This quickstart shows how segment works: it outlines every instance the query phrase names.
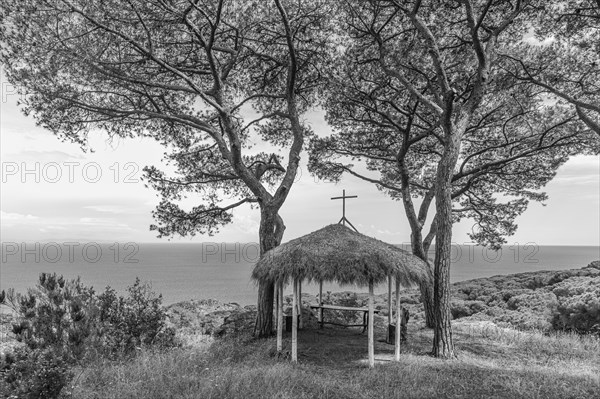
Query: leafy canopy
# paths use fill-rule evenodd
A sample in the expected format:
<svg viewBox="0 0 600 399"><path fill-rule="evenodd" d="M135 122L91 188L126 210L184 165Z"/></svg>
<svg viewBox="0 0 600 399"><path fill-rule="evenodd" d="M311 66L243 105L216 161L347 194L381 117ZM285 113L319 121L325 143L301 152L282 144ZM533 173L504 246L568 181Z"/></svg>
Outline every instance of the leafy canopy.
<svg viewBox="0 0 600 399"><path fill-rule="evenodd" d="M110 0L51 0L41 1L1 0L2 17L0 61L5 65L8 79L26 95L21 104L25 112L33 114L39 124L63 138L86 146L88 134L96 130L106 131L111 137L145 136L156 139L168 149L164 159L176 170L173 177L153 166L146 168L146 179L163 197L155 212L159 235L211 233L232 220L232 209L243 204L256 202L276 213L285 200L294 180L304 139L311 131L300 117L314 102L323 80L320 68L328 59L330 43L328 32L330 21L327 2L318 0L233 1L221 0L131 0L126 2ZM191 194L198 196L200 204L191 209L183 209L178 201Z"/></svg>
<svg viewBox="0 0 600 399"><path fill-rule="evenodd" d="M321 178L338 181L345 172L375 184L394 199L403 201L414 234L424 227L434 197L438 167L444 148L444 126L448 117L453 125L476 97L477 56L465 14L469 9L460 2L419 2L417 22L394 1L370 1L360 8L357 2L348 2L340 18L346 43L339 56L327 71L330 80L324 104L328 123L336 129L332 137L317 137L311 140L309 168ZM526 210L529 201L544 201L547 195L540 191L555 175L557 170L572 154L598 152L598 141L567 103L549 101L536 84L525 82L513 73L514 59L540 63L535 51L523 51L535 46L526 42L531 24L544 10L542 3L528 2L515 18L510 2L473 2L473 10L490 63L485 92L475 108L462 137L459 158L451 176L454 221L469 217L476 222L470 237L477 243L497 248L516 230L516 217ZM427 248L436 233L435 217L424 242ZM515 19L496 38L493 32L511 17ZM452 96L450 102L439 76L441 70ZM422 199L418 211L413 203L414 197ZM453 109L439 111L449 103ZM430 55L432 47L438 53Z"/></svg>

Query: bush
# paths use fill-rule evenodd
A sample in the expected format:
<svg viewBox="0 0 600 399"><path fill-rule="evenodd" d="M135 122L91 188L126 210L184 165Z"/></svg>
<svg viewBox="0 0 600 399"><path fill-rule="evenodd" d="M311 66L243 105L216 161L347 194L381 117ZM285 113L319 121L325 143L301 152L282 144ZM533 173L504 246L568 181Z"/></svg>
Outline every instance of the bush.
<svg viewBox="0 0 600 399"><path fill-rule="evenodd" d="M66 282L63 277L52 274L41 273L36 289L30 289L27 295L11 296L10 300L16 308L18 314L17 323L13 325L13 331L18 341L23 343L31 349L46 348L51 347L62 352L73 360L80 359L84 351L84 344L87 337L91 335L95 324L94 299L94 290L82 285L79 279Z"/></svg>
<svg viewBox="0 0 600 399"><path fill-rule="evenodd" d="M554 311L558 304L556 297L553 293L540 290L538 290L531 292L513 296L506 303L508 309L526 312L532 312L540 314L548 314L549 317Z"/></svg>
<svg viewBox="0 0 600 399"><path fill-rule="evenodd" d="M553 290L559 298L559 304L553 318L552 323L554 329L559 330L571 331L583 334L590 333L600 335L600 277L594 278L576 278L561 283Z"/></svg>
<svg viewBox="0 0 600 399"><path fill-rule="evenodd" d="M129 353L137 347L144 345L158 344L162 346L169 346L174 344L174 330L165 327L166 315L162 305L162 295L156 296L149 284L140 282L138 277L133 285L128 288L128 297L117 296L115 290L109 287L98 297L99 315L99 320L102 327L101 334L101 341L103 346L112 355L119 353Z"/></svg>
<svg viewBox="0 0 600 399"><path fill-rule="evenodd" d="M72 373L69 368L69 363L65 356L53 348L41 349L31 349L27 347L21 347L12 354L7 355L0 367L4 383L0 391L1 397L10 397L38 399L50 399L59 397L63 389L72 378Z"/></svg>
<svg viewBox="0 0 600 399"><path fill-rule="evenodd" d="M343 324L350 324L359 323L358 318L360 317L357 312L339 311L335 310L333 311L329 311L331 316L327 316L336 322ZM350 307L362 307L363 305L362 301L359 301L357 294L353 292L348 292L336 299L335 304L339 306ZM359 321L362 322L362 319Z"/></svg>
<svg viewBox="0 0 600 399"><path fill-rule="evenodd" d="M557 297L570 297L580 295L584 293L593 291L600 286L600 277L593 278L587 277L574 277L556 284L552 291Z"/></svg>
<svg viewBox="0 0 600 399"><path fill-rule="evenodd" d="M541 275L535 275L529 279L524 283L524 287L530 289L535 290L546 287L548 286L552 278L548 276L543 274L539 274Z"/></svg>
<svg viewBox="0 0 600 399"><path fill-rule="evenodd" d="M100 354L115 357L130 353L139 346L153 344L174 345L175 331L165 327L166 314L162 306L162 296L153 293L148 284L142 284L138 278L128 289L128 297L119 296L109 287L98 297L92 288L84 287L79 280L66 281L61 275L41 273L36 289L30 289L26 295L15 294L13 290L0 294L0 299L11 307L17 316L11 328L17 340L26 345L4 359L1 366L3 386L23 398L56 398L71 378L69 367L81 362L85 358L92 358Z"/></svg>
<svg viewBox="0 0 600 399"><path fill-rule="evenodd" d="M453 319L457 319L470 316L485 310L488 307L483 302L479 301L466 301L459 299L453 299L451 302L450 308Z"/></svg>

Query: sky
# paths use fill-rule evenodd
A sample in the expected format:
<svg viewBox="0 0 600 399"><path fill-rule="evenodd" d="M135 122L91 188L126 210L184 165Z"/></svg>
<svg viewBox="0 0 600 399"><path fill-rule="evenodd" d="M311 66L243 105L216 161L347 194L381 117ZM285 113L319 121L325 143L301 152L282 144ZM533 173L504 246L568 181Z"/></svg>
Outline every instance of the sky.
<svg viewBox="0 0 600 399"><path fill-rule="evenodd" d="M1 242L117 242L121 243L168 242L165 238L159 240L149 226L153 221L151 213L160 200L156 193L141 182L142 168L147 165L160 166L164 148L150 139L131 139L110 141L100 132L91 136L90 143L93 153L83 153L77 144L61 141L50 132L36 125L33 117L23 115L17 105L18 98L13 87L1 75L0 132L0 158L2 169L0 202ZM337 184L318 181L307 172L305 152L299 177L280 213L286 225L284 241L306 234L340 220L342 211L341 202L329 199L343 192L359 197L347 201L347 218L363 233L391 243L408 243L410 232L401 203L390 199L370 184L348 175ZM508 244L567 245L600 245L600 158L579 156L572 159L559 170L557 176L545 189L550 197L546 204L532 203L527 211L518 218L518 232L508 239ZM170 242L257 242L259 213L246 206L235 210L233 223L224 227L215 236L175 237ZM473 228L473 221L466 220L454 226L453 241L458 244L470 243L467 233ZM321 112L314 112L307 117L315 131L322 136L330 132Z"/></svg>

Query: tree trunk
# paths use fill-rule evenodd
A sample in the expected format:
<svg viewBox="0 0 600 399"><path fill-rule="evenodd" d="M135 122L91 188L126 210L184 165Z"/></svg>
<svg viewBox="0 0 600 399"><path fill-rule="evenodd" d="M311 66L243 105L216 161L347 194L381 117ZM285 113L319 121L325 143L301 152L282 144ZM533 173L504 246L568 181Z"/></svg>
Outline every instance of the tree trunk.
<svg viewBox="0 0 600 399"><path fill-rule="evenodd" d="M283 344L282 338L283 334L283 282L279 280L276 284L276 293L277 299L276 297L277 309L277 352L280 353L282 352Z"/></svg>
<svg viewBox="0 0 600 399"><path fill-rule="evenodd" d="M298 284L299 280L294 277L293 282L292 321L292 351L291 358L292 362L297 362L298 330Z"/></svg>
<svg viewBox="0 0 600 399"><path fill-rule="evenodd" d="M426 327L433 328L434 324L433 307L433 277L427 256L427 252L424 249L422 232L423 226L431 200L431 198L424 200L418 215L416 214L413 202L411 196L409 175L405 163L405 157L408 150L408 137L405 137L403 147L397 157L401 180L403 206L411 229L411 249L413 254L426 262L428 266L428 280L420 283L421 298L424 308Z"/></svg>
<svg viewBox="0 0 600 399"><path fill-rule="evenodd" d="M273 334L273 315L274 287L274 283L270 282L259 282L258 293L257 316L255 327L255 336L260 338L267 337Z"/></svg>
<svg viewBox="0 0 600 399"><path fill-rule="evenodd" d="M257 317L254 330L254 335L259 338L268 337L273 335L274 289L274 282L265 282L261 281L258 286ZM260 248L260 256L269 250L278 246L281 242L285 228L283 221L276 211L266 206L261 205L261 219L259 232Z"/></svg>
<svg viewBox="0 0 600 399"><path fill-rule="evenodd" d="M411 235L411 245L413 254L427 263L428 280L420 283L419 286L421 294L421 298L424 308L426 327L429 328L434 328L435 323L434 310L434 305L433 286L434 280L433 275L426 252L423 246L422 235L420 231L416 235L414 230Z"/></svg>
<svg viewBox="0 0 600 399"><path fill-rule="evenodd" d="M435 197L436 203L437 233L435 241L435 247L436 251L434 265L434 320L435 318L433 349L433 355L437 357L450 358L455 357L452 336L450 305L450 267L452 236L452 218L451 177L456 164L460 148L460 134L446 134L446 142L443 155L438 166L436 181L436 193Z"/></svg>
<svg viewBox="0 0 600 399"><path fill-rule="evenodd" d="M373 280L370 280L369 283L368 311L368 357L369 367L372 368L374 367L374 285Z"/></svg>
<svg viewBox="0 0 600 399"><path fill-rule="evenodd" d="M419 284L421 295L421 300L423 304L424 308L425 318L425 324L427 328L434 328L435 324L434 307L434 300L433 279L433 275L431 281L432 282L423 282ZM431 270L428 266L428 272L431 273Z"/></svg>

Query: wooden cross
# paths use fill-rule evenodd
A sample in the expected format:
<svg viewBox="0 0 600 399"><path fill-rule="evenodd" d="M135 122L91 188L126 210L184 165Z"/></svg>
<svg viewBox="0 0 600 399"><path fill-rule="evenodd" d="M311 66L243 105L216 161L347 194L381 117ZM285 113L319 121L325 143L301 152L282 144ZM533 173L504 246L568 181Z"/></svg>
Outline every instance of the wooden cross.
<svg viewBox="0 0 600 399"><path fill-rule="evenodd" d="M343 191L343 195L340 197L332 197L331 200L333 200L342 199L343 209L343 215L339 222L338 223L344 224L345 226L347 222L357 233L358 231L346 217L345 214L346 205L345 204L346 199L354 198L358 198L358 196L346 196L345 192L345 188Z"/></svg>

